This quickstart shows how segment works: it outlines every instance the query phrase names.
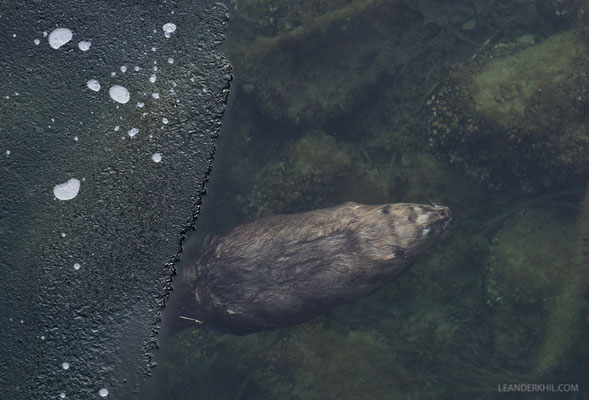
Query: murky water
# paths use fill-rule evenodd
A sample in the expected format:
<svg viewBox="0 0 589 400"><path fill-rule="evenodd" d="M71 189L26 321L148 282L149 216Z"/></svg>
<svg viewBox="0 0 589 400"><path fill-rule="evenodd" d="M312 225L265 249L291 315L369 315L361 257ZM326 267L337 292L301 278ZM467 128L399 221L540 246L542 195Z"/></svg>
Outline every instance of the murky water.
<svg viewBox="0 0 589 400"><path fill-rule="evenodd" d="M586 98L587 34L579 9L563 11L557 3L537 7L531 3L409 3L332 1L313 8L308 3L236 2L225 48L234 67L233 103L224 129L209 192L196 228L202 237L263 216L306 211L352 201L373 204L392 202L440 203L451 207L456 217L450 232L433 248L420 256L409 272L368 298L343 306L305 324L238 337L185 321L162 341L150 387L154 398L233 399L343 399L516 398L586 398L587 377L582 371L588 355L583 339L587 326L586 218L587 152ZM197 263L201 237L181 257L178 270ZM182 313L190 315L190 307L166 311L169 322Z"/></svg>

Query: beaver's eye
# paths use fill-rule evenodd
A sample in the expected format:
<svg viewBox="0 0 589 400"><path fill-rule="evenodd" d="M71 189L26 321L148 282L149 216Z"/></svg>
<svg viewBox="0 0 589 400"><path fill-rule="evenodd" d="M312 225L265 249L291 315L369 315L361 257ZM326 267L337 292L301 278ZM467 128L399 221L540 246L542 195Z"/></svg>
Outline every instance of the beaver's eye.
<svg viewBox="0 0 589 400"><path fill-rule="evenodd" d="M387 207L383 207L381 210L382 213L385 214L389 214L390 210L390 206L385 206Z"/></svg>

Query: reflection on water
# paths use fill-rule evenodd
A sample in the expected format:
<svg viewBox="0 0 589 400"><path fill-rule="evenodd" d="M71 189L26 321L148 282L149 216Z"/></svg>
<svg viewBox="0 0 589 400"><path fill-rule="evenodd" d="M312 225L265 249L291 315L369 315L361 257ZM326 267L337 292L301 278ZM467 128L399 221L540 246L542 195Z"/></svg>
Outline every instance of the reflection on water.
<svg viewBox="0 0 589 400"><path fill-rule="evenodd" d="M194 325L163 338L150 388L154 399L366 399L495 398L509 392L516 398L587 398L587 378L582 369L587 360L587 242L589 227L587 190L589 142L587 76L589 57L584 2L454 2L314 1L281 2L275 1L234 1L232 25L226 48L235 69L234 99L226 126L197 231L204 236L259 217L329 207L349 200L371 204L390 202L438 202L453 208L456 226L439 245L422 255L408 273L370 297L339 308L302 325L238 337ZM201 238L196 238L181 258L178 269L197 260ZM167 322L175 318L173 306L167 310ZM523 382L545 386L520 387Z"/></svg>

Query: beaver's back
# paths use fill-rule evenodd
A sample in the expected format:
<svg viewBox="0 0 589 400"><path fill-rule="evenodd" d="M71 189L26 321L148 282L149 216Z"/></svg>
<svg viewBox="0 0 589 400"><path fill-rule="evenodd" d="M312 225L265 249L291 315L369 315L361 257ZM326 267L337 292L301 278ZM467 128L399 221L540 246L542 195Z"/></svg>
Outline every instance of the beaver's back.
<svg viewBox="0 0 589 400"><path fill-rule="evenodd" d="M402 247L407 241L399 239L399 231L405 223L416 224L417 220L401 222L402 215L391 211L390 206L365 206L354 203L346 203L341 206L299 214L273 216L239 226L222 235L216 236L208 243L197 264L194 291L197 304L197 318L239 334L272 329L302 322L326 311L335 305L345 303L370 294L405 271L413 260L410 249ZM387 213L382 213L382 207L389 207Z"/></svg>

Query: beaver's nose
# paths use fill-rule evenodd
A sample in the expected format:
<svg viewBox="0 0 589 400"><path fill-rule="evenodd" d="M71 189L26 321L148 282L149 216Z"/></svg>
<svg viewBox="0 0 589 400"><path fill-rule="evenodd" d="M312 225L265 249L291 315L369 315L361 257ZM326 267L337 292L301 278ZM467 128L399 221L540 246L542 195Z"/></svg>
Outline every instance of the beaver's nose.
<svg viewBox="0 0 589 400"><path fill-rule="evenodd" d="M443 216L444 219L448 221L446 222L451 222L453 219L453 214L450 208L446 207L442 207L440 211L440 215Z"/></svg>

